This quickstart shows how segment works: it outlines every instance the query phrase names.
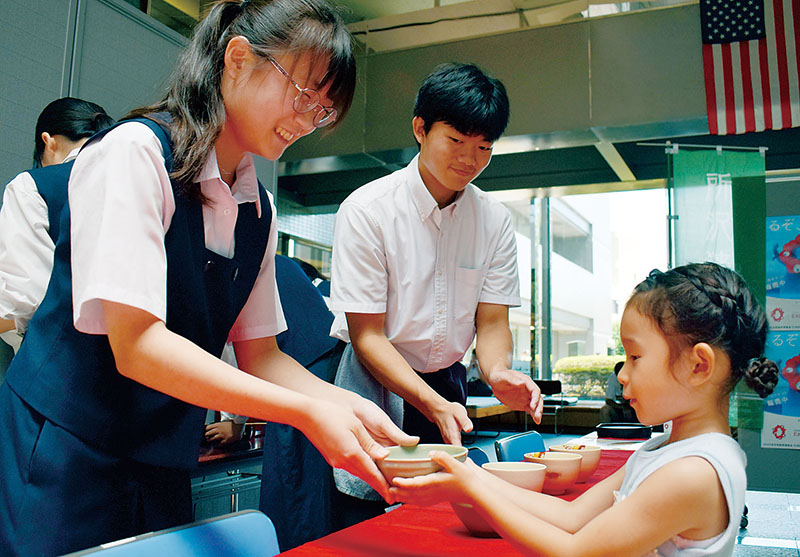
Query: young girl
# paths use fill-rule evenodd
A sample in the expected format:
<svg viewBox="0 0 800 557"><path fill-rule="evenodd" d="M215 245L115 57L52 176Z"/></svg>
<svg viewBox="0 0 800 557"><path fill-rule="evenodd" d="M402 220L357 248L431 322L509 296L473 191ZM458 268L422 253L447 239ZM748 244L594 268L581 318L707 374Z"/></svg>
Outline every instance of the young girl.
<svg viewBox="0 0 800 557"><path fill-rule="evenodd" d="M771 392L777 381L777 366L762 356L767 332L765 314L739 275L717 264L691 264L663 273L655 271L635 289L622 317L620 332L627 359L618 377L641 423L656 425L672 420L671 435L655 437L644 444L619 471L597 484L573 502L519 489L497 478L468 461L464 465L442 453L433 453L445 472L409 479L396 479L391 491L398 500L426 504L442 499L471 503L501 535L526 554L547 555L693 555L731 555L743 508L746 487L745 454L729 435L728 394L742 377L762 398Z"/></svg>
<svg viewBox="0 0 800 557"><path fill-rule="evenodd" d="M90 141L76 158L69 181L69 206L63 210L50 285L0 391L0 555L60 554L192 520L188 469L196 466L207 407L298 427L332 464L362 476L387 497L389 487L373 460L387 454L380 444L413 443L373 404L316 378L277 348L274 337L286 327L275 285L274 264L277 236L272 202L256 181L251 153L275 160L297 139L343 116L352 101L355 71L350 39L342 20L321 0L218 1L198 26L161 103L133 113L151 118L122 123ZM219 360L226 339L233 341L241 372Z"/></svg>

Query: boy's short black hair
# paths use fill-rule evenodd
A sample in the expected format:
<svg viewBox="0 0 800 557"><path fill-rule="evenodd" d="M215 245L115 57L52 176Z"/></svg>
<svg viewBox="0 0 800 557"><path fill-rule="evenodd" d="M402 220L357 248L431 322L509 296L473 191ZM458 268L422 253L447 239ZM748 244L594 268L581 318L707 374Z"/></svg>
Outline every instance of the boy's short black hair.
<svg viewBox="0 0 800 557"><path fill-rule="evenodd" d="M472 64L448 63L439 66L424 80L415 100L414 116L422 118L426 134L435 122L442 121L456 129L460 133L471 136L482 135L488 142L494 142L502 135L508 124L510 109L506 90L502 82L485 74L481 69Z"/></svg>

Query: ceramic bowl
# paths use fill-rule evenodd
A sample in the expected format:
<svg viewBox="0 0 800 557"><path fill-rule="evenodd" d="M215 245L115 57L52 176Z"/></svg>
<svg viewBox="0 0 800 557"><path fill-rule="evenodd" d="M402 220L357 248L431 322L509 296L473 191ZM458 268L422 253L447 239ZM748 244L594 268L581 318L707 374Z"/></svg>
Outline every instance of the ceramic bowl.
<svg viewBox="0 0 800 557"><path fill-rule="evenodd" d="M490 462L482 464L482 468L516 486L534 491L541 491L545 477L546 465L530 462ZM462 503L451 503L452 508L469 532L473 535L481 537L489 537L497 535L493 529L471 505Z"/></svg>
<svg viewBox="0 0 800 557"><path fill-rule="evenodd" d="M533 491L541 492L545 478L546 465L532 462L489 462L482 465L482 468L502 479L519 487Z"/></svg>
<svg viewBox="0 0 800 557"><path fill-rule="evenodd" d="M576 444L567 444L565 445L556 445L548 447L550 451L566 453L580 454L582 457L580 471L577 478L576 483L582 483L587 481L597 469L601 454L601 448L597 446Z"/></svg>
<svg viewBox="0 0 800 557"><path fill-rule="evenodd" d="M479 537L500 537L493 529L473 507L471 504L451 502L451 506L456 514L471 535Z"/></svg>
<svg viewBox="0 0 800 557"><path fill-rule="evenodd" d="M545 452L526 453L524 457L526 461L535 462L546 465L545 478L542 490L545 493L556 495L564 493L568 488L576 482L580 469L582 457L580 454L549 451Z"/></svg>
<svg viewBox="0 0 800 557"><path fill-rule="evenodd" d="M453 445L441 444L421 444L411 447L393 446L389 448L389 456L375 461L385 478L391 483L393 477L413 477L438 471L442 468L430 458L429 453L434 450L446 452L463 463L467 456L467 448Z"/></svg>

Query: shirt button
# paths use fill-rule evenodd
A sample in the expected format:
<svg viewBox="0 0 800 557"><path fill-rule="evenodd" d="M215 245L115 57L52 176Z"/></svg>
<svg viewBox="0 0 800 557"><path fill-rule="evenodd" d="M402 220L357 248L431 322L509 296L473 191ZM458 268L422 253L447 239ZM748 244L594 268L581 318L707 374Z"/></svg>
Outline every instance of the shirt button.
<svg viewBox="0 0 800 557"><path fill-rule="evenodd" d="M227 216L228 215L232 212L231 211L230 209L225 209L223 212L223 214Z"/></svg>

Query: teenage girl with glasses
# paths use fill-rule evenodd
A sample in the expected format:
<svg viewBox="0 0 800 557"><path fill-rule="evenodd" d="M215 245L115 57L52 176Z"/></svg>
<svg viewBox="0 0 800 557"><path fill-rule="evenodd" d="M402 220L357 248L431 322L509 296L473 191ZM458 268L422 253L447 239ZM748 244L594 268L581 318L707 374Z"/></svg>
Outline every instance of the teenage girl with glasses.
<svg viewBox="0 0 800 557"><path fill-rule="evenodd" d="M469 462L462 464L442 453L435 453L433 459L444 466L445 472L412 479L397 479L392 491L398 500L424 504L443 499L473 504L495 530L527 555L732 555L736 540L746 492L745 454L730 434L728 422L728 396L741 378L762 398L773 391L779 374L775 363L762 357L767 333L766 315L738 273L709 262L682 266L664 273L656 271L637 286L624 311L619 329L627 360L617 376L641 423L656 425L672 420L672 432L650 439L630 457L625 466L571 502L514 487Z"/></svg>
<svg viewBox="0 0 800 557"><path fill-rule="evenodd" d="M276 161L287 147L316 128L342 119L353 98L355 71L350 37L341 19L321 0L265 0L215 3L180 59L163 101L132 112L135 121L124 122L91 141L77 157L69 181L69 208L64 211L51 284L0 392L0 554L61 554L192 520L188 470L196 465L207 407L290 425L302 431L332 465L362 476L388 497L388 485L372 460L387 453L380 444L413 443L373 403L321 381L278 350L274 337L286 327L275 285L274 264L277 236L272 200L257 183L251 153ZM233 341L241 372L218 359L227 339ZM276 63L301 91L298 95Z"/></svg>

